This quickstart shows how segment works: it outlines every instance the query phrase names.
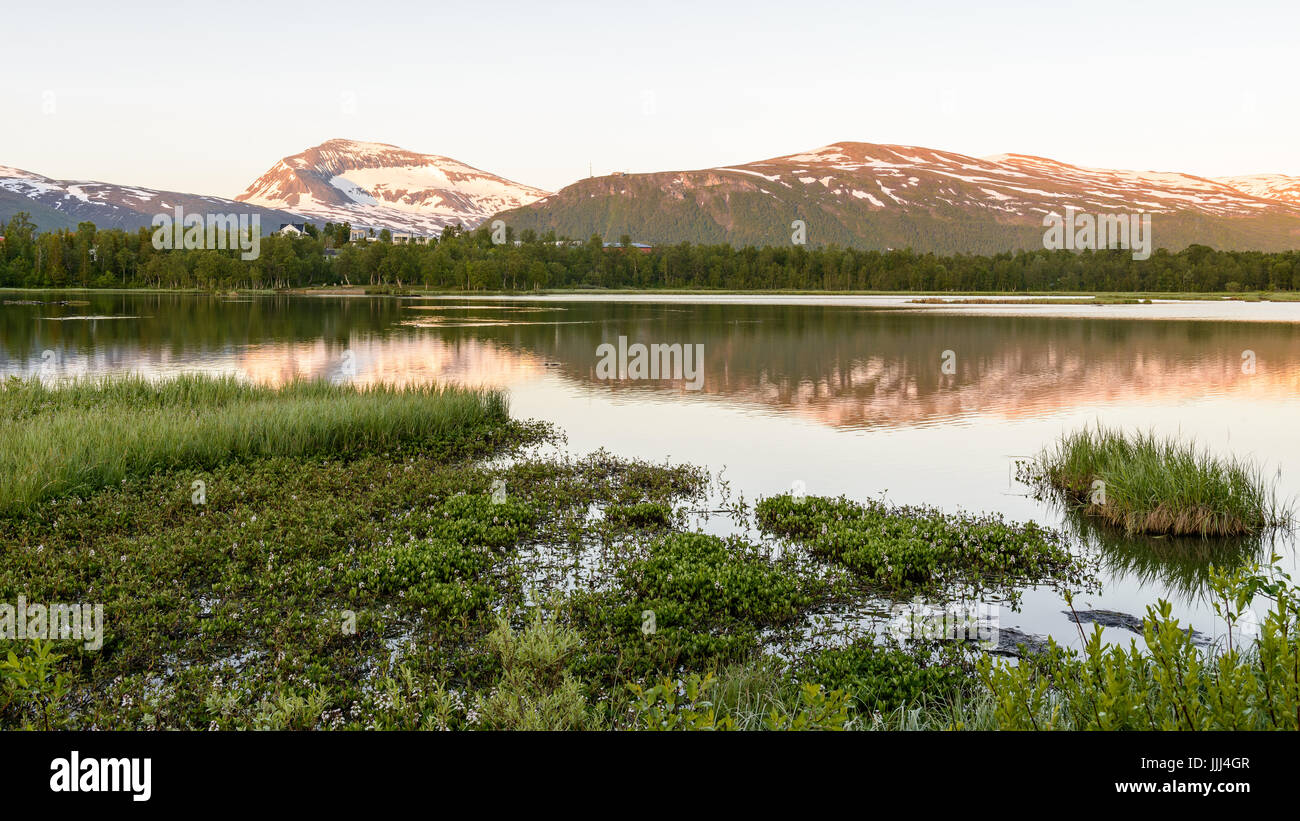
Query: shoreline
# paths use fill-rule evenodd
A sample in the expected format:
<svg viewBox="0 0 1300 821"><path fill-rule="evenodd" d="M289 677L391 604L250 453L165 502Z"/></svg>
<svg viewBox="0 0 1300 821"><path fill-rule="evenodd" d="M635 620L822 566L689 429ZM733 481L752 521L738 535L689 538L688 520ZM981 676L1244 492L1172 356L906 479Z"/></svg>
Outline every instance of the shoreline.
<svg viewBox="0 0 1300 821"><path fill-rule="evenodd" d="M761 290L729 289L608 289L591 288L522 290L454 290L360 286L323 286L285 289L245 289L223 290L148 288L100 288L78 287L54 288L0 288L0 295L32 293L181 294L224 296L237 295L363 296L382 297L513 298L580 296L706 296L889 297L954 300L981 298L1004 300L1009 304L1019 304L1028 299L1040 299L1050 301L1089 299L1112 302L1124 300L1271 302L1300 302L1300 291L1204 292L1114 291L930 291L822 290L779 289Z"/></svg>

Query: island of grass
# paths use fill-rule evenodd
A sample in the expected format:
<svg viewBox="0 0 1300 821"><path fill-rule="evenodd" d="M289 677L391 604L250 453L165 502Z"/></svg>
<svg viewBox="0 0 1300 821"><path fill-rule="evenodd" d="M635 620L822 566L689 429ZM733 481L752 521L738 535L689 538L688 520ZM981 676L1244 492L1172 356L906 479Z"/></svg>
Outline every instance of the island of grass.
<svg viewBox="0 0 1300 821"><path fill-rule="evenodd" d="M1077 510L1130 533L1175 536L1244 536L1292 525L1292 508L1279 502L1272 487L1257 465L1245 460L1208 454L1192 444L1146 432L1130 433L1098 426L1064 434L1060 440L1021 466L1021 479L1059 497Z"/></svg>

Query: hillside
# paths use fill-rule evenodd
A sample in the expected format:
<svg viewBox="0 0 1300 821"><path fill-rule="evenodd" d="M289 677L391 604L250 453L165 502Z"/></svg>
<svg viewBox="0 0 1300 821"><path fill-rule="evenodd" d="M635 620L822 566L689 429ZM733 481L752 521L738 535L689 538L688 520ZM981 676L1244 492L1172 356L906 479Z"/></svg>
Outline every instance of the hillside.
<svg viewBox="0 0 1300 821"><path fill-rule="evenodd" d="M611 239L626 234L638 241L661 244L685 241L745 245L789 245L793 220L805 220L809 245L834 244L875 249L910 247L918 251L987 253L1041 247L1043 215L1073 207L1089 213L1151 213L1156 246L1174 249L1197 243L1224 249L1283 250L1300 247L1300 204L1282 195L1284 186L1238 185L1186 174L1093 169L1028 155L1008 154L983 159L929 148L842 142L812 151L743 164L691 171L612 175L584 179L536 202L498 215L517 231L529 229L583 239L594 232Z"/></svg>

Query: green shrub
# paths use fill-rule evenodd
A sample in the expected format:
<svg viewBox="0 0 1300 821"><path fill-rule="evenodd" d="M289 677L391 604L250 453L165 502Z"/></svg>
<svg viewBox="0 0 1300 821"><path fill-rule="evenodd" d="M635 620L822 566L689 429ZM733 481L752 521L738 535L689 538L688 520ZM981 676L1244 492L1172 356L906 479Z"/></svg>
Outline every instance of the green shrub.
<svg viewBox="0 0 1300 821"><path fill-rule="evenodd" d="M1148 608L1144 626L1145 649L1132 640L1129 647L1103 644L1101 627L1096 627L1081 652L1064 649L1052 641L1046 652L1015 665L983 658L978 666L981 683L993 699L996 724L1003 729L1138 730L1300 730L1300 643L1297 638L1298 590L1287 576L1275 568L1271 574L1217 574L1213 583L1222 603L1215 604L1226 619L1236 621L1254 595L1262 593L1275 601L1256 638L1212 650L1195 646L1190 630L1171 617L1171 605L1165 601Z"/></svg>
<svg viewBox="0 0 1300 821"><path fill-rule="evenodd" d="M66 721L62 703L69 693L70 677L59 669L59 663L65 656L53 651L51 642L36 640L32 642L31 651L20 656L11 649L0 663L0 718L0 726L18 726L24 729L50 730L62 727Z"/></svg>
<svg viewBox="0 0 1300 821"><path fill-rule="evenodd" d="M496 629L487 637L487 646L498 658L502 672L491 692L479 700L478 717L484 729L522 730L568 730L585 729L593 726L593 715L588 706L583 686L570 670L570 663L581 647L581 636L537 610L524 631L516 632L504 618L499 619Z"/></svg>

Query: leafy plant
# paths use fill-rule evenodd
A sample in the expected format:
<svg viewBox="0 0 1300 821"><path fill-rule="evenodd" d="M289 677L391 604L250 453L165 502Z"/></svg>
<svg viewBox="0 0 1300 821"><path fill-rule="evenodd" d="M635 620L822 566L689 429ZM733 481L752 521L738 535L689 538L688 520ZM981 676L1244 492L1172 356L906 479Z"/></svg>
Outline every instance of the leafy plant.
<svg viewBox="0 0 1300 821"><path fill-rule="evenodd" d="M505 618L499 618L496 629L487 637L487 647L496 655L501 666L501 675L492 691L479 701L478 712L484 729L545 730L571 730L589 728L594 721L581 684L570 672L569 663L581 646L581 637L575 632L562 626L553 618L548 620L539 608L523 631L516 632Z"/></svg>
<svg viewBox="0 0 1300 821"><path fill-rule="evenodd" d="M22 728L51 730L64 724L58 707L69 692L70 677L58 670L58 664L65 656L53 651L51 641L34 640L31 645L31 651L20 656L11 649L0 665L0 691L5 695L5 702L0 707L0 716L12 707L18 711ZM31 724L33 713L40 726Z"/></svg>
<svg viewBox="0 0 1300 821"><path fill-rule="evenodd" d="M649 688L632 682L627 685L634 698L635 726L639 729L661 731L684 730L734 730L734 720L728 717L719 717L713 704L706 696L717 682L712 672L702 676L693 672L680 682L665 677Z"/></svg>
<svg viewBox="0 0 1300 821"><path fill-rule="evenodd" d="M1300 730L1300 643L1297 639L1297 589L1278 568L1249 576L1219 575L1216 580L1222 600L1242 607L1255 592L1272 596L1274 603L1255 640L1210 651L1194 645L1191 632L1171 617L1172 606L1164 600L1148 608L1144 626L1145 649L1133 641L1128 648L1103 644L1099 625L1088 638L1081 652L1064 649L1051 641L1046 652L1013 665L982 658L978 666L979 678L994 700L995 722L1003 729Z"/></svg>
<svg viewBox="0 0 1300 821"><path fill-rule="evenodd" d="M868 641L861 641L846 647L824 650L808 660L801 670L801 678L846 692L863 713L884 712L913 704L919 700L948 701L969 686L968 661L956 646L940 649L881 646Z"/></svg>

